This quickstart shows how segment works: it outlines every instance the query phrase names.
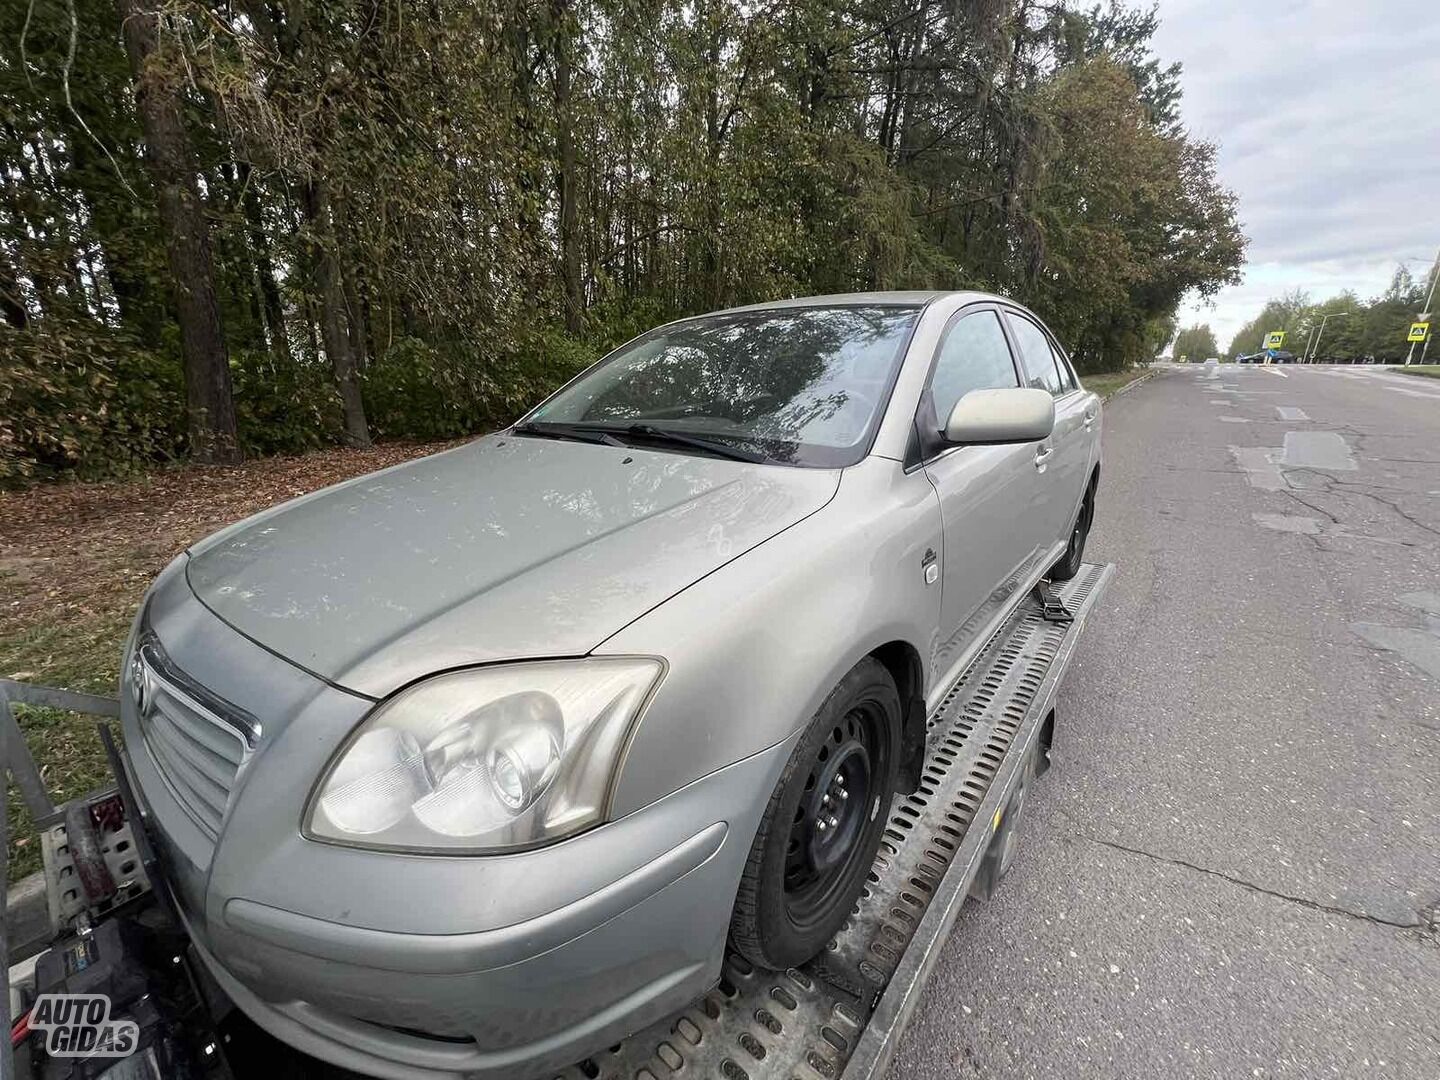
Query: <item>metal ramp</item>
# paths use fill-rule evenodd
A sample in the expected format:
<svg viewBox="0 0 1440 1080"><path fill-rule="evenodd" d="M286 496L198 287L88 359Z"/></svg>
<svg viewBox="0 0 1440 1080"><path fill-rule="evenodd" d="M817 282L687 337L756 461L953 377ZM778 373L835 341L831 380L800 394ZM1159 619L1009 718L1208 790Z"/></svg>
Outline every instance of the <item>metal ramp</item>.
<svg viewBox="0 0 1440 1080"><path fill-rule="evenodd" d="M1031 594L992 637L928 719L926 766L917 792L896 797L867 886L850 921L822 955L800 969L778 972L757 969L736 954L728 954L718 986L682 1011L652 1025L606 1051L559 1073L555 1080L662 1080L710 1077L731 1080L875 1080L885 1075L898 1041L1018 788L1043 768L1055 696L1085 621L1113 573L1113 565L1084 564L1076 577L1051 591L1074 618L1067 623Z"/></svg>

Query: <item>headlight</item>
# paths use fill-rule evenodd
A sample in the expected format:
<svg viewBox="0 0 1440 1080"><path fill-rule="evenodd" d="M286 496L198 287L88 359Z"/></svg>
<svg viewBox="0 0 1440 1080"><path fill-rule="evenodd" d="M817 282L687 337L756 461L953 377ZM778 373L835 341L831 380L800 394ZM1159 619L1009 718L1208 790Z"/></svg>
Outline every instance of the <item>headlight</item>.
<svg viewBox="0 0 1440 1080"><path fill-rule="evenodd" d="M647 658L600 658L577 661L544 661L465 670L424 680L377 708L355 732L331 764L311 800L306 832L313 837L372 847L418 850L486 850L526 846L559 838L598 822L603 814L609 786L631 724L661 672L661 662Z"/></svg>

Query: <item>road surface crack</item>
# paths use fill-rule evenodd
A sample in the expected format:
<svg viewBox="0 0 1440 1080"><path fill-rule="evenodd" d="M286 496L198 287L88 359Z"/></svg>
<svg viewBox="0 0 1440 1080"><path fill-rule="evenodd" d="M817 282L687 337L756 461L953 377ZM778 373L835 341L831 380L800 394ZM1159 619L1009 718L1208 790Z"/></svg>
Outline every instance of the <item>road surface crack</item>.
<svg viewBox="0 0 1440 1080"><path fill-rule="evenodd" d="M1162 863L1187 869L1205 875L1218 878L1251 891L1311 909L1395 929L1414 929L1420 925L1418 918L1403 922L1395 921L1342 907L1327 904L1268 888L1224 872L1201 866L1183 859L1159 855L1116 842L1100 839L1080 833L1081 838L1095 844Z"/></svg>
<svg viewBox="0 0 1440 1080"><path fill-rule="evenodd" d="M1297 495L1292 489L1281 489L1280 493L1287 496L1296 502L1328 518L1332 524L1342 524L1341 519L1330 511Z"/></svg>
<svg viewBox="0 0 1440 1080"><path fill-rule="evenodd" d="M1329 495L1339 493L1367 498L1387 508L1400 518L1420 530L1440 537L1440 529L1421 520L1398 505L1398 497L1393 499L1375 493L1381 489L1396 492L1400 494L1413 494L1405 489L1360 482L1340 480L1322 471L1299 466L1282 468L1282 473L1299 472L1321 476L1328 482L1328 487L1321 493ZM1311 508L1330 516L1338 525L1339 519L1312 504ZM1291 488L1286 488L1283 492L1300 501Z"/></svg>

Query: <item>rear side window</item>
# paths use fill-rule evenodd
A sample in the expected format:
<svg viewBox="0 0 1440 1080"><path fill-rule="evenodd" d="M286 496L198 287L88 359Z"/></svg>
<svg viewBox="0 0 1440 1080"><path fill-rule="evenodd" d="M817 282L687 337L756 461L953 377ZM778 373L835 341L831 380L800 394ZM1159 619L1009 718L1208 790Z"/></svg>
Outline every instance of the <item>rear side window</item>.
<svg viewBox="0 0 1440 1080"><path fill-rule="evenodd" d="M1058 346L1051 339L1050 346L1059 374L1064 391L1068 392L1078 389L1078 383L1073 368Z"/></svg>
<svg viewBox="0 0 1440 1080"><path fill-rule="evenodd" d="M1063 360L1054 355L1049 341L1043 330L1029 318L1011 313L1006 314L1019 347L1027 386L1047 390L1058 397L1074 387Z"/></svg>
<svg viewBox="0 0 1440 1080"><path fill-rule="evenodd" d="M943 427L956 403L970 390L1015 387L1019 385L1010 351L996 311L981 311L961 318L949 328L942 343L931 382L931 392L937 423Z"/></svg>

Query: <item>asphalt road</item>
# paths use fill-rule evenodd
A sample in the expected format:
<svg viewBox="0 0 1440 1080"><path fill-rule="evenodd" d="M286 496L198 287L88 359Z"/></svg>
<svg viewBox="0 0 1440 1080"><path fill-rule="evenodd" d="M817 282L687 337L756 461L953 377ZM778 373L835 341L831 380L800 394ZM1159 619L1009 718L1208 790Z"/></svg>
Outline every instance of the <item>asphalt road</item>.
<svg viewBox="0 0 1440 1080"><path fill-rule="evenodd" d="M1106 406L1104 473L1088 558L1117 563L1117 576L1090 621L1060 698L1054 768L1029 801L1018 861L992 901L964 909L891 1070L893 1080L965 1077L1440 1077L1440 861L1440 382L1368 370L1223 367L1171 369Z"/></svg>

